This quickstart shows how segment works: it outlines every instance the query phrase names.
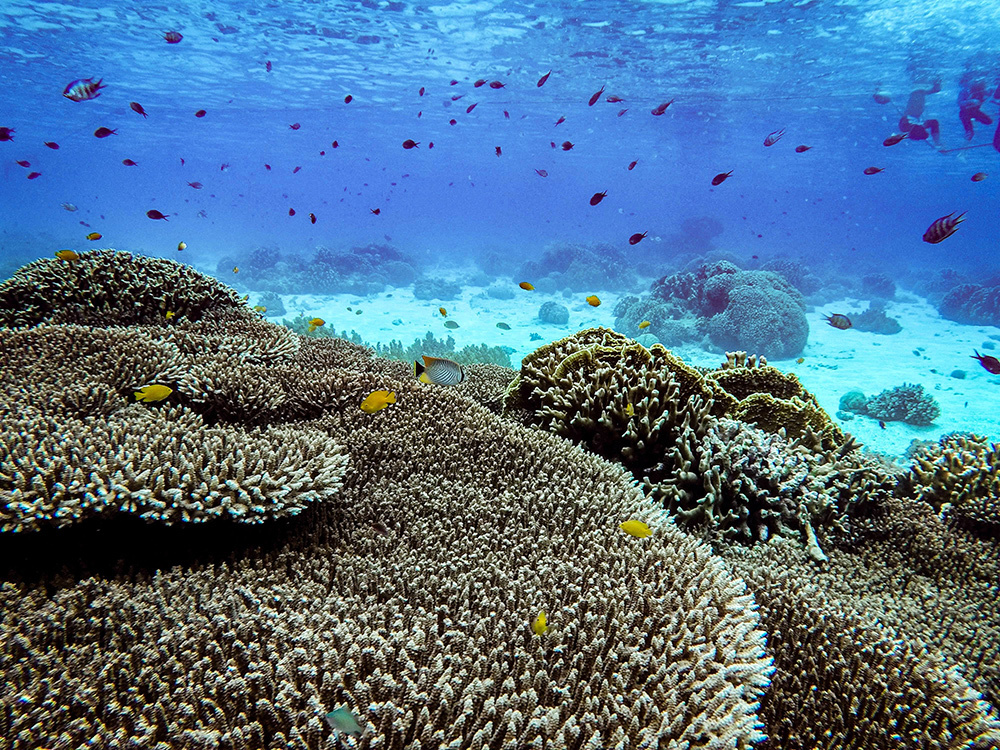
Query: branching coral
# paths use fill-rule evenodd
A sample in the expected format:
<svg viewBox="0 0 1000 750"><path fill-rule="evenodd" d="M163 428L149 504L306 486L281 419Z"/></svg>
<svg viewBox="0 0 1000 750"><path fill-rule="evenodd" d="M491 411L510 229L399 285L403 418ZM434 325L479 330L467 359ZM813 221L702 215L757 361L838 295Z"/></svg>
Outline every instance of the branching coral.
<svg viewBox="0 0 1000 750"><path fill-rule="evenodd" d="M941 413L940 407L932 396L925 391L921 384L905 384L888 389L866 400L866 414L872 418L887 421L899 421L918 426L930 425Z"/></svg>

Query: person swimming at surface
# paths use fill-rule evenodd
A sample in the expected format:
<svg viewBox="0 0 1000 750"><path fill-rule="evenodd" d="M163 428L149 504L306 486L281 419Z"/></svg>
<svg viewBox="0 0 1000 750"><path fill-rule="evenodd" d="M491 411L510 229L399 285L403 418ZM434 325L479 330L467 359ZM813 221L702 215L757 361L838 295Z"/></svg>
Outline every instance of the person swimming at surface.
<svg viewBox="0 0 1000 750"><path fill-rule="evenodd" d="M903 114L899 122L900 131L906 133L911 140L926 140L929 136L933 139L935 144L939 143L940 131L939 121L935 119L928 119L921 123L918 119L922 117L926 101L926 96L941 91L941 82L939 78L927 89L916 89L912 91Z"/></svg>

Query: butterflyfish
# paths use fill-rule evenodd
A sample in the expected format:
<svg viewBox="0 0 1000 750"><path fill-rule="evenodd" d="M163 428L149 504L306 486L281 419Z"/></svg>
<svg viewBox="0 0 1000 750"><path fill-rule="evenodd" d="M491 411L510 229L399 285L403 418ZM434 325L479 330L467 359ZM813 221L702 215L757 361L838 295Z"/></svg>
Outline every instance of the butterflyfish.
<svg viewBox="0 0 1000 750"><path fill-rule="evenodd" d="M620 528L631 536L638 538L646 538L651 536L652 532L649 526L645 523L639 520L631 519L620 524Z"/></svg>
<svg viewBox="0 0 1000 750"><path fill-rule="evenodd" d="M371 393L361 402L360 406L361 410L368 414L372 414L386 408L388 405L396 403L396 397L394 392L383 390L376 390Z"/></svg>
<svg viewBox="0 0 1000 750"><path fill-rule="evenodd" d="M511 330L511 328L508 323L502 322L498 322L496 325L497 328L503 330Z"/></svg>
<svg viewBox="0 0 1000 750"><path fill-rule="evenodd" d="M141 401L149 403L163 400L169 396L173 391L170 387L163 385L156 384L145 386L135 392L136 401Z"/></svg>
<svg viewBox="0 0 1000 750"><path fill-rule="evenodd" d="M72 261L79 260L80 257L79 254L72 250L68 249L63 249L55 252L55 258L66 261Z"/></svg>
<svg viewBox="0 0 1000 750"><path fill-rule="evenodd" d="M531 625L532 632L536 635L540 636L546 633L548 629L546 615L544 611L540 611L533 621Z"/></svg>
<svg viewBox="0 0 1000 750"><path fill-rule="evenodd" d="M444 323L444 327L451 329L455 329L459 328L459 324L453 320L449 320Z"/></svg>
<svg viewBox="0 0 1000 750"><path fill-rule="evenodd" d="M463 367L456 362L445 358L431 357L423 355L423 364L417 361L414 362L414 374L420 382L428 384L445 385L456 385L466 379L466 374Z"/></svg>

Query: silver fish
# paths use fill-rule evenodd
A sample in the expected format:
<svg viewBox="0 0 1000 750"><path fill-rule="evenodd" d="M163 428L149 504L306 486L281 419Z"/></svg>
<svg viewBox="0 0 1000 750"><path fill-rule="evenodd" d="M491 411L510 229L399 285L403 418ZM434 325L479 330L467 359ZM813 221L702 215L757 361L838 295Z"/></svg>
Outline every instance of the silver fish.
<svg viewBox="0 0 1000 750"><path fill-rule="evenodd" d="M62 208L70 212L74 212L78 210L77 206L71 203L64 203L60 204Z"/></svg>
<svg viewBox="0 0 1000 750"><path fill-rule="evenodd" d="M422 366L419 362L414 361L414 373L419 381L427 384L448 385L456 385L466 379L466 374L463 367L454 361L445 358L429 357L424 354Z"/></svg>

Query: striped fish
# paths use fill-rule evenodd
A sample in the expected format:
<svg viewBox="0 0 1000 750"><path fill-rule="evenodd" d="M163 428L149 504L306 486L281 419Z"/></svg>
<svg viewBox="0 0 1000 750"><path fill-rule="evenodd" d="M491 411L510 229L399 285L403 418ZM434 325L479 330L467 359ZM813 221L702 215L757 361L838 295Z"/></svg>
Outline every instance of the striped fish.
<svg viewBox="0 0 1000 750"><path fill-rule="evenodd" d="M455 385L466 379L466 374L463 367L452 360L434 357L422 356L423 364L414 361L414 373L419 381L427 384L448 385Z"/></svg>
<svg viewBox="0 0 1000 750"><path fill-rule="evenodd" d="M958 224L961 223L966 212L963 212L952 219L954 212L949 214L934 221L926 231L923 236L923 240L928 243L933 244L939 243L953 234L957 231Z"/></svg>
<svg viewBox="0 0 1000 750"><path fill-rule="evenodd" d="M91 100L100 96L100 89L107 87L102 84L103 79L98 79L95 83L93 78L86 78L88 79L75 80L68 84L63 91L63 96L73 101L78 102L87 100Z"/></svg>

